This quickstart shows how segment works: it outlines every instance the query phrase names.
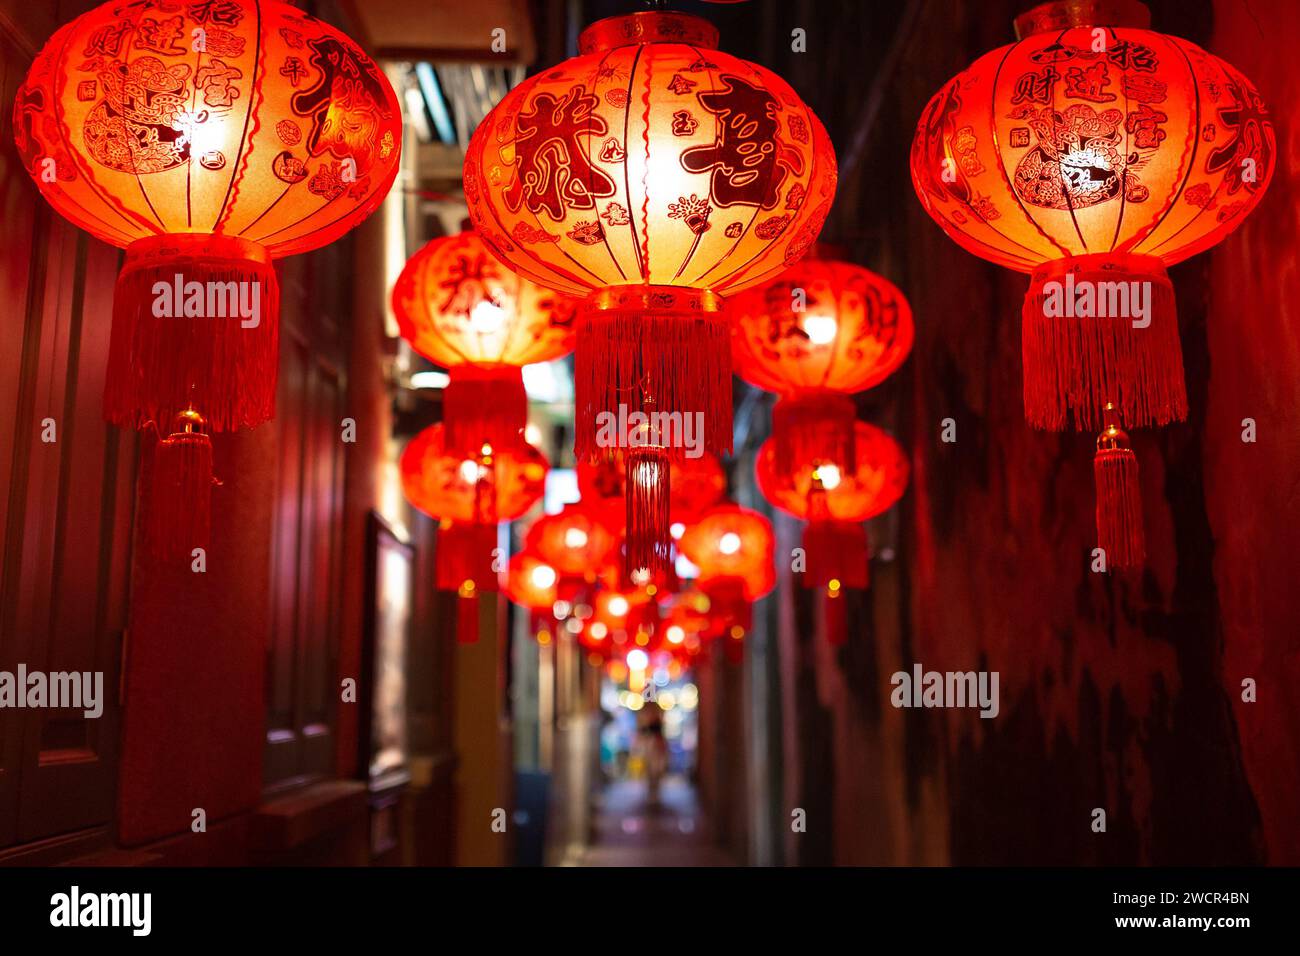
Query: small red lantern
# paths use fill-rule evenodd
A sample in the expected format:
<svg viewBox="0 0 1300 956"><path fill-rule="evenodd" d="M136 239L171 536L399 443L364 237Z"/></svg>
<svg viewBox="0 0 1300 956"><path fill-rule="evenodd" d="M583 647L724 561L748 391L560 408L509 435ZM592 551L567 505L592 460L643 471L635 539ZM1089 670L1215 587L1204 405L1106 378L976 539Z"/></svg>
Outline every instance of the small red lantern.
<svg viewBox="0 0 1300 956"><path fill-rule="evenodd" d="M540 517L528 531L525 545L553 567L562 575L579 577L595 581L599 571L619 543L613 532L598 519L595 511L584 504L568 504L557 514Z"/></svg>
<svg viewBox="0 0 1300 956"><path fill-rule="evenodd" d="M394 287L391 301L402 335L418 353L450 370L451 382L444 391L444 421L450 446L471 451L485 443L499 448L520 440L527 418L527 400L522 377L522 365L558 359L573 350L575 300L542 287L510 271L492 255L476 232L466 231L456 235L432 240L407 261Z"/></svg>
<svg viewBox="0 0 1300 956"><path fill-rule="evenodd" d="M843 463L853 461L855 407L850 394L875 386L897 370L909 353L915 336L911 310L901 291L886 279L862 267L830 258L829 248L818 245L813 253L762 287L749 290L729 300L734 363L738 374L749 384L781 396L772 412L772 436L779 458L792 461Z"/></svg>
<svg viewBox="0 0 1300 956"><path fill-rule="evenodd" d="M317 249L341 237L377 208L396 177L403 128L397 99L382 70L345 35L288 4L266 0L223 0L219 3L114 3L94 8L59 29L39 53L18 92L14 113L15 141L24 166L55 210L80 228L127 251L115 293L104 407L106 420L121 427L156 428L162 437L154 449L154 495L187 495L189 500L152 505L168 512L150 520L162 533L146 535L159 551L187 556L206 530L211 487L210 452L193 453L213 433L253 427L273 418L278 368L279 292L272 260ZM194 520L169 521L174 513L192 513Z"/></svg>
<svg viewBox="0 0 1300 956"><path fill-rule="evenodd" d="M416 508L441 521L437 545L436 576L439 590L456 590L462 598L461 613L467 622L478 591L496 591L499 583L495 562L498 523L520 517L542 498L548 468L544 456L529 444L499 451L485 449L472 457L446 449L443 425L434 425L420 433L407 446L400 459L401 482L406 499ZM470 630L462 627L461 640L469 640Z"/></svg>
<svg viewBox="0 0 1300 956"><path fill-rule="evenodd" d="M1274 171L1277 143L1261 95L1236 68L1185 40L1149 30L1150 14L1137 0L1043 3L1015 21L1020 41L987 54L944 86L923 111L911 150L912 183L927 211L954 241L977 256L1032 276L1023 311L1024 406L1031 426L1052 429L1104 427L1097 456L1099 542L1112 567L1134 567L1145 560L1135 458L1121 429L1183 421L1188 413L1174 296L1165 268L1212 246L1237 227L1261 199Z"/></svg>
<svg viewBox="0 0 1300 956"><path fill-rule="evenodd" d="M779 510L808 522L802 541L807 564L802 579L805 586L821 586L837 593L842 587L867 588L869 581L869 548L862 522L885 512L900 499L908 483L909 463L901 447L883 431L865 422L855 423L855 459L851 469L832 464L798 463L781 458L773 441L761 446L756 461L756 479L761 494Z"/></svg>
<svg viewBox="0 0 1300 956"><path fill-rule="evenodd" d="M758 512L728 503L709 510L694 524L686 528L678 542L681 551L700 571L697 585L711 601L710 616L714 633L725 633L738 642L751 627L751 603L771 591L775 584L774 559L774 536L770 522Z"/></svg>
<svg viewBox="0 0 1300 956"><path fill-rule="evenodd" d="M821 123L785 82L767 70L717 50L717 29L699 17L649 10L597 22L579 37L580 55L521 83L478 125L467 152L463 180L470 214L489 246L522 274L569 294L588 296L579 318L575 378L576 454L584 460L608 453L599 433L611 417L623 421L634 415L699 416L707 450L729 454L732 442L730 362L722 297L762 281L799 258L815 238L829 210L836 179L834 152ZM666 527L657 520L668 499L670 461L681 456L675 442L658 433L636 450L629 433L614 438L625 451L634 518L629 527L628 572L660 573L670 558Z"/></svg>

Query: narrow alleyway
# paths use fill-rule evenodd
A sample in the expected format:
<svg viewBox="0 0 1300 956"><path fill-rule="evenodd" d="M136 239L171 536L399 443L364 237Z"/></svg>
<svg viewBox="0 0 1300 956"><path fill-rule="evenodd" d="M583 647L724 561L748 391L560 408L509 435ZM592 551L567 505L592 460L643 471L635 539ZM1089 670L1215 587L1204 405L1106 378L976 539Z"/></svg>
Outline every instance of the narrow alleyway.
<svg viewBox="0 0 1300 956"><path fill-rule="evenodd" d="M713 844L692 786L681 775L670 775L662 783L657 804L650 801L645 779L610 783L598 798L595 810L595 838L592 846L583 853L578 865L589 866L725 866L734 864L722 850Z"/></svg>

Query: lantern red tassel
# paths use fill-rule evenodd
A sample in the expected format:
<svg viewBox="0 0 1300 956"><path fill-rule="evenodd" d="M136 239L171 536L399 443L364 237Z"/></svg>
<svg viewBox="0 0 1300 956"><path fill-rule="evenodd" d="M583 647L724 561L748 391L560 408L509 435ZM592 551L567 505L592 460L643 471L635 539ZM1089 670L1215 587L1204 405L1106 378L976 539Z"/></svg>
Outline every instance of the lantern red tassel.
<svg viewBox="0 0 1300 956"><path fill-rule="evenodd" d="M626 572L630 583L641 585L661 580L669 570L671 553L670 512L671 465L666 450L659 447L631 448L626 455Z"/></svg>
<svg viewBox="0 0 1300 956"><path fill-rule="evenodd" d="M131 242L116 287L104 403L105 419L122 427L143 428L150 422L170 422L196 402L202 403L209 430L222 432L254 427L274 417L278 362L279 289L271 258L265 247L243 239L215 235L185 234L155 236Z"/></svg>
<svg viewBox="0 0 1300 956"><path fill-rule="evenodd" d="M202 431L204 420L196 411L188 410L177 417L176 431L156 441L148 460L143 503L146 547L154 556L167 561L188 561L195 548L208 549L210 528L211 488L214 482L212 445L209 436Z"/></svg>
<svg viewBox="0 0 1300 956"><path fill-rule="evenodd" d="M474 589L470 588L461 591L458 598L456 608L456 628L457 644L476 644L479 640L479 602L477 593Z"/></svg>
<svg viewBox="0 0 1300 956"><path fill-rule="evenodd" d="M443 393L446 448L476 454L485 443L495 449L514 448L523 442L523 432L527 422L527 398L520 367L511 365L476 366L472 365L460 365L449 368L450 382Z"/></svg>
<svg viewBox="0 0 1300 956"><path fill-rule="evenodd" d="M729 455L732 449L731 334L718 297L707 291L660 286L636 285L595 290L584 304L579 318L575 368L575 452L579 460L591 460L610 449L603 446L610 427L600 427L608 412L610 422L627 420L618 412L669 413L675 423L702 412L702 438L707 451Z"/></svg>
<svg viewBox="0 0 1300 956"><path fill-rule="evenodd" d="M855 428L856 408L850 395L828 390L815 390L792 394L780 399L772 410L772 439L778 461L814 464L834 463L842 467L850 467L856 460Z"/></svg>
<svg viewBox="0 0 1300 956"><path fill-rule="evenodd" d="M1157 257L1128 254L1094 254L1046 262L1035 271L1023 306L1022 343L1025 415L1030 424L1040 429L1065 430L1072 415L1076 428L1090 430L1103 426L1103 405L1114 401L1121 422L1128 427L1162 425L1187 418L1187 403L1173 289L1163 265ZM1144 297L1146 316L1136 315L1134 294Z"/></svg>
<svg viewBox="0 0 1300 956"><path fill-rule="evenodd" d="M1107 568L1129 569L1140 567L1145 560L1145 546L1138 463L1126 433L1120 430L1114 420L1115 412L1112 405L1106 405L1106 413L1109 419L1106 429L1098 437L1094 468L1097 495L1096 508L1097 546L1104 552Z"/></svg>
<svg viewBox="0 0 1300 956"><path fill-rule="evenodd" d="M827 643L838 648L848 642L848 627L847 598L842 589L834 589L828 588L822 601L823 619Z"/></svg>
<svg viewBox="0 0 1300 956"><path fill-rule="evenodd" d="M438 589L461 592L498 591L497 573L493 570L494 552L497 546L497 525L466 522L446 522L440 527L436 548L436 585Z"/></svg>
<svg viewBox="0 0 1300 956"><path fill-rule="evenodd" d="M865 527L859 522L818 519L809 521L805 528L803 538L806 566L802 581L804 587L824 587L836 591L846 587L865 589L869 586L869 548Z"/></svg>

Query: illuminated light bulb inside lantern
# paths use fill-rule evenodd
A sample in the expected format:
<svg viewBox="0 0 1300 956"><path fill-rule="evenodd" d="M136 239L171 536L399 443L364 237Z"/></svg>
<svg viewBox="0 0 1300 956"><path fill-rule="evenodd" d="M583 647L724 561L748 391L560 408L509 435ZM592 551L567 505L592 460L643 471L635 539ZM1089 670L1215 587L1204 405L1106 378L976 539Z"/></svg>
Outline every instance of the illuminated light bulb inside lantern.
<svg viewBox="0 0 1300 956"><path fill-rule="evenodd" d="M588 632L591 639L595 641L600 641L604 639L608 636L608 627L602 622L597 621L591 625Z"/></svg>
<svg viewBox="0 0 1300 956"><path fill-rule="evenodd" d="M476 583L471 579L466 579L460 586L458 590L459 597L464 598L469 598L474 596L476 591Z"/></svg>
<svg viewBox="0 0 1300 956"><path fill-rule="evenodd" d="M842 583L837 579L831 579L827 584L827 593L828 597L833 599L841 596Z"/></svg>
<svg viewBox="0 0 1300 956"><path fill-rule="evenodd" d="M628 613L629 607L627 599L620 595L616 595L609 600L608 609L613 616L622 617Z"/></svg>
<svg viewBox="0 0 1300 956"><path fill-rule="evenodd" d="M548 589L556 583L557 575L554 569L548 565L543 564L539 564L532 569L531 576L533 585L539 589L544 590Z"/></svg>
<svg viewBox="0 0 1300 956"><path fill-rule="evenodd" d="M495 303L485 299L477 303L471 310L470 327L473 332L480 335L495 335L501 331L507 319L507 312Z"/></svg>
<svg viewBox="0 0 1300 956"><path fill-rule="evenodd" d="M481 445L480 454L482 458L489 460L493 454L493 448L491 444L486 442Z"/></svg>
<svg viewBox="0 0 1300 956"><path fill-rule="evenodd" d="M838 322L833 316L823 315L809 315L802 321L802 327L810 342L815 345L828 345L835 341L838 334Z"/></svg>
<svg viewBox="0 0 1300 956"><path fill-rule="evenodd" d="M649 636L644 630L637 630L634 640L637 645L643 647L649 644Z"/></svg>
<svg viewBox="0 0 1300 956"><path fill-rule="evenodd" d="M569 527L564 534L564 546L571 549L580 549L586 546L588 542L588 535L583 529L576 527Z"/></svg>
<svg viewBox="0 0 1300 956"><path fill-rule="evenodd" d="M669 643L677 645L682 643L685 639L685 631L680 625L671 625L666 631L666 637Z"/></svg>
<svg viewBox="0 0 1300 956"><path fill-rule="evenodd" d="M645 651L638 649L634 649L629 651L626 657L627 666L631 671L642 672L648 667L649 662L649 658Z"/></svg>
<svg viewBox="0 0 1300 956"><path fill-rule="evenodd" d="M645 591L648 597L652 597L656 596L658 592L657 586L652 583L645 586Z"/></svg>
<svg viewBox="0 0 1300 956"><path fill-rule="evenodd" d="M570 618L565 623L565 629L571 634L579 634L582 630L582 622L575 618Z"/></svg>
<svg viewBox="0 0 1300 956"><path fill-rule="evenodd" d="M838 466L831 464L824 464L819 466L814 470L813 477L825 490L833 490L841 484L842 476Z"/></svg>
<svg viewBox="0 0 1300 956"><path fill-rule="evenodd" d="M734 532L726 532L720 537L718 545L719 551L725 555L734 555L739 551L742 543L739 535Z"/></svg>
<svg viewBox="0 0 1300 956"><path fill-rule="evenodd" d="M459 468L459 473L462 481L469 484L474 484L484 475L478 462L471 459L465 459L461 464Z"/></svg>
<svg viewBox="0 0 1300 956"><path fill-rule="evenodd" d="M670 527L670 534L673 540L679 540L685 531L685 525L681 522L674 522Z"/></svg>
<svg viewBox="0 0 1300 956"><path fill-rule="evenodd" d="M557 620L562 620L568 617L572 610L570 603L563 600L558 600L553 603L552 610L554 615Z"/></svg>
<svg viewBox="0 0 1300 956"><path fill-rule="evenodd" d="M733 625L730 629L730 635L733 639L740 640L745 636L745 628L739 625Z"/></svg>
<svg viewBox="0 0 1300 956"><path fill-rule="evenodd" d="M528 444L536 446L540 444L542 440L542 434L540 428L535 424L530 422L526 425L524 433L525 440Z"/></svg>

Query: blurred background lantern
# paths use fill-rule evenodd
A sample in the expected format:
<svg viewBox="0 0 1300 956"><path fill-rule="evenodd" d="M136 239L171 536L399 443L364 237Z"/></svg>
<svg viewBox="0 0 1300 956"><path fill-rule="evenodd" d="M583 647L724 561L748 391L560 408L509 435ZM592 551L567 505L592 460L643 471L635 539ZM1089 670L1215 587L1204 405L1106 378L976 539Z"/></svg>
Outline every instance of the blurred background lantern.
<svg viewBox="0 0 1300 956"><path fill-rule="evenodd" d="M467 151L463 179L470 214L489 246L523 275L570 294L588 296L579 317L575 378L576 452L580 460L608 453L597 432L610 415L646 413L701 417L704 444L715 453L729 453L732 441L730 355L720 297L756 284L798 259L815 238L830 207L835 185L835 154L820 122L785 82L768 70L716 50L717 30L702 18L649 10L596 22L579 37L580 55L513 88L477 128ZM644 446L626 457L634 518L629 528L628 573L657 572L668 562L667 526L661 521L680 438L651 430ZM616 444L630 448L624 433Z"/></svg>
<svg viewBox="0 0 1300 956"><path fill-rule="evenodd" d="M507 269L489 251L475 231L468 230L456 235L432 240L406 262L393 289L392 304L402 335L418 353L449 370L450 381L443 394L446 439L451 448L476 449L485 443L498 448L521 441L527 418L527 400L522 377L522 365L558 359L573 350L576 300L540 286Z"/></svg>
<svg viewBox="0 0 1300 956"><path fill-rule="evenodd" d="M910 352L914 336L912 314L904 294L888 280L860 266L837 260L833 248L817 245L811 254L770 282L728 300L728 309L732 322L732 349L737 374L750 384L781 396L772 413L772 438L780 458L788 461L844 463L853 461L855 406L850 394L873 387L897 370Z"/></svg>
<svg viewBox="0 0 1300 956"><path fill-rule="evenodd" d="M147 538L171 554L207 544L182 538L208 528L211 453L191 454L208 434L258 426L274 415L278 362L279 292L272 259L317 249L343 236L379 205L396 177L403 126L395 94L380 68L344 34L287 4L265 0L226 0L221 4L176 4L165 33L152 4L105 3L60 28L37 56L16 97L14 127L18 153L42 194L62 216L99 239L127 250L115 293L104 408L107 421L125 428L153 427L164 437L154 450L154 476L178 476L145 494L146 508L155 496L192 495L191 501L158 505L168 514L195 512L195 520L149 519L162 533Z"/></svg>
<svg viewBox="0 0 1300 956"><path fill-rule="evenodd" d="M801 578L805 586L818 586L836 592L843 588L866 588L869 583L869 547L863 522L888 510L900 499L908 484L909 463L901 447L881 429L864 422L856 422L853 467L793 461L781 457L773 440L760 447L755 466L758 489L777 509L807 522L803 542L806 565Z"/></svg>
<svg viewBox="0 0 1300 956"><path fill-rule="evenodd" d="M581 503L566 505L558 514L540 517L529 529L525 545L564 576L573 576L593 582L597 580L599 573L617 546L618 540L614 533L599 520L594 510Z"/></svg>
<svg viewBox="0 0 1300 956"><path fill-rule="evenodd" d="M477 620L476 594L480 591L497 591L500 567L496 567L499 522L513 520L525 513L542 498L548 466L543 454L526 444L498 451L486 447L474 456L447 450L445 446L443 425L437 424L422 431L405 447L399 463L403 494L413 506L440 521L436 553L436 588L456 591L461 598L461 640L476 639L477 628L466 625L471 610Z"/></svg>
<svg viewBox="0 0 1300 956"><path fill-rule="evenodd" d="M728 659L735 661L740 649L739 643L752 626L752 603L771 591L775 585L774 556L774 536L770 522L758 512L726 502L709 510L685 530L677 543L681 551L699 570L697 586L709 599L710 636L725 636L736 646L727 650Z"/></svg>
<svg viewBox="0 0 1300 956"><path fill-rule="evenodd" d="M911 149L913 184L927 211L953 240L978 257L1033 275L1023 309L1022 339L1025 414L1031 425L1051 429L1132 428L1184 420L1187 408L1174 296L1165 268L1208 248L1232 231L1259 202L1273 174L1276 152L1273 128L1259 93L1236 68L1189 42L1149 30L1150 13L1138 0L1104 0L1091 3L1057 2L1040 5L1017 19L1018 42L988 53L943 87L923 111ZM1126 442L1106 440L1095 466L1099 476L1098 536L1111 567L1139 566L1145 553L1141 522L1118 518L1139 496L1136 461Z"/></svg>

